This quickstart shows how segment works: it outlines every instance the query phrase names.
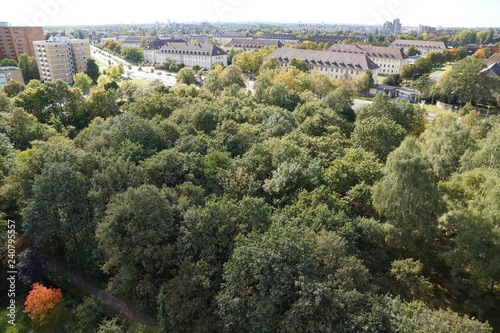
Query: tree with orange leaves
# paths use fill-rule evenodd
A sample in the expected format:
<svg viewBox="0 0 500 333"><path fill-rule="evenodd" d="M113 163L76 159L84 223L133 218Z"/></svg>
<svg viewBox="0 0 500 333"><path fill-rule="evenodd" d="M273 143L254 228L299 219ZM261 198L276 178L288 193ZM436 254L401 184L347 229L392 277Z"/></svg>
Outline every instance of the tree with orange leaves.
<svg viewBox="0 0 500 333"><path fill-rule="evenodd" d="M40 283L34 283L30 292L25 301L25 310L24 310L37 326L42 326L55 325L59 319L62 311L62 301L63 299L61 289L47 288Z"/></svg>

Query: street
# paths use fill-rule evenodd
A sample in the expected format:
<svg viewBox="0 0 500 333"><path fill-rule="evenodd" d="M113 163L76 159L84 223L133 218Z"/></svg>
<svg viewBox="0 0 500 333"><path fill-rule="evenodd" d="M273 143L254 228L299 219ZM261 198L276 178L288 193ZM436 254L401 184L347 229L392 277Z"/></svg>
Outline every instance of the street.
<svg viewBox="0 0 500 333"><path fill-rule="evenodd" d="M141 71L138 70L139 66L136 66L124 59L118 57L100 49L94 46L91 46L92 56L102 62L109 65L109 60L111 63L110 65L116 65L120 62L124 63L125 67L125 74L122 76L125 78L135 78L153 81L156 80L160 80L165 86L170 87L174 86L176 83L175 73L170 73L163 71L159 71L155 70L152 74L151 69L155 67L143 66ZM131 67L129 70L129 66Z"/></svg>

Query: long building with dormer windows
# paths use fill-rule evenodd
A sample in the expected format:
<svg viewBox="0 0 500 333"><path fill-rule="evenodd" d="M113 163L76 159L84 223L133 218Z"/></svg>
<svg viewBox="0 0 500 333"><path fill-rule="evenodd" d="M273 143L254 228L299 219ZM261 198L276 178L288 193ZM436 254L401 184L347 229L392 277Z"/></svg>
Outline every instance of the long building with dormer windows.
<svg viewBox="0 0 500 333"><path fill-rule="evenodd" d="M363 73L369 70L372 71L374 82L377 82L379 71L379 66L364 54L344 53L338 52L280 48L275 50L264 59L265 62L272 57L276 57L281 67L285 67L294 58L303 60L311 72L319 72L333 78L346 78L350 79Z"/></svg>
<svg viewBox="0 0 500 333"><path fill-rule="evenodd" d="M327 49L327 51L357 54L364 54L379 66L379 74L387 75L392 74L397 74L399 73L404 62L407 57L401 48L364 45L342 44L334 44Z"/></svg>
<svg viewBox="0 0 500 333"><path fill-rule="evenodd" d="M163 64L167 59L171 59L174 62L180 62L188 66L197 65L210 70L215 63L220 63L224 66L228 66L227 54L225 51L212 44L196 44L185 42L154 42L151 43L143 49L144 59L145 63L152 64Z"/></svg>
<svg viewBox="0 0 500 333"><path fill-rule="evenodd" d="M446 44L442 41L436 41L414 40L407 40L397 39L388 46L390 47L399 48L403 48L404 52L407 53L409 48L412 47L422 52L421 54L425 56L426 55L431 52L441 52L447 49Z"/></svg>
<svg viewBox="0 0 500 333"><path fill-rule="evenodd" d="M280 48L285 45L279 40L267 39L238 39L236 38L227 43L222 47L228 52L232 47L236 50L241 50L245 49L248 51L255 49L260 49L264 47L271 47Z"/></svg>

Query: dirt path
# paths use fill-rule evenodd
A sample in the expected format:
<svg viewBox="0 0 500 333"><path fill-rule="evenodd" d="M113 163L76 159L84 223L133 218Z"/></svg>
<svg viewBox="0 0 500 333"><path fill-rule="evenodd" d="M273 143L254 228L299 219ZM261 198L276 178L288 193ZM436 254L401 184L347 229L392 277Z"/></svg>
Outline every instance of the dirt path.
<svg viewBox="0 0 500 333"><path fill-rule="evenodd" d="M114 312L122 315L130 321L133 322L137 322L149 326L158 326L158 321L133 309L124 302L118 298L105 291L100 289L93 284L86 281L80 277L70 272L61 266L53 262L47 261L45 269L48 271L60 277L80 289L89 294L94 296Z"/></svg>

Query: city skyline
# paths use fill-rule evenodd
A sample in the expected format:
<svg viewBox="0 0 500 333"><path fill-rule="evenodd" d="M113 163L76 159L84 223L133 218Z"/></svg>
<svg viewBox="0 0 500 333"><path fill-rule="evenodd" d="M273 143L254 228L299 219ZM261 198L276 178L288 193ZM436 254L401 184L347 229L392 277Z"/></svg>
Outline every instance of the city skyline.
<svg viewBox="0 0 500 333"><path fill-rule="evenodd" d="M422 0L413 4L399 0L359 0L354 3L326 3L315 0L309 1L304 5L281 1L269 2L261 0L192 0L187 9L183 3L170 3L155 1L142 2L140 7L119 5L113 2L105 2L93 0L86 1L84 5L70 0L28 0L23 8L15 7L0 15L0 21L8 22L13 25L28 26L62 26L117 24L146 24L156 22L225 22L229 23L244 22L303 23L319 24L382 25L386 22L399 18L403 26L416 26L420 24L431 26L476 28L500 27L500 22L497 15L500 11L500 2L496 0L480 0L473 2L466 0L456 0L452 6L431 0Z"/></svg>

